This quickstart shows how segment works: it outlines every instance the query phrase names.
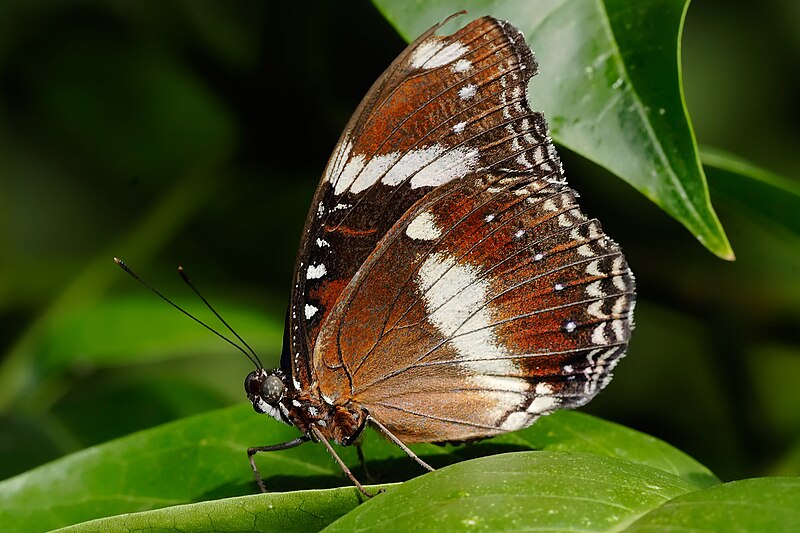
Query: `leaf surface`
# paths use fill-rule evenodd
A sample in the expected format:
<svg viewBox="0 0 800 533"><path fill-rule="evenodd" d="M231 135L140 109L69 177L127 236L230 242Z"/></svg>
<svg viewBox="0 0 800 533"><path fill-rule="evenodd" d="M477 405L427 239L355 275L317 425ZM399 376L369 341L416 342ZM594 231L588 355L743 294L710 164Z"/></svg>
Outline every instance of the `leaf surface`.
<svg viewBox="0 0 800 533"><path fill-rule="evenodd" d="M248 404L180 420L80 451L0 483L0 530L51 529L98 518L214 499L253 494L257 492L246 456L246 447L290 441L298 436L297 430L254 413ZM473 445L443 447L432 445L414 446L416 451L438 468L483 455L534 449L581 453L614 459L624 457L633 465L661 472L697 489L717 482L712 473L681 452L652 437L579 413L558 411L526 430ZM267 485L272 490L285 491L343 486L349 491L352 487L321 445L309 443L290 450L257 455L257 462ZM382 482L407 480L423 473L398 448L372 432L367 432L365 447L369 470ZM337 447L338 452L360 478L364 479L353 447Z"/></svg>

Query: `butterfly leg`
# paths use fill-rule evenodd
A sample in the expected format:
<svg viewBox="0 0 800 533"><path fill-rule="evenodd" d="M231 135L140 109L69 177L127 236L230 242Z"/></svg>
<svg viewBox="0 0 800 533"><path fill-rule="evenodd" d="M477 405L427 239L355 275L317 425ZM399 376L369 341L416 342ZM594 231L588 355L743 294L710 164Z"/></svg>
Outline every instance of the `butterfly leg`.
<svg viewBox="0 0 800 533"><path fill-rule="evenodd" d="M368 416L367 420L381 432L385 435L421 466L429 471L434 471L435 469L429 465L415 454L415 453L382 424L371 416Z"/></svg>
<svg viewBox="0 0 800 533"><path fill-rule="evenodd" d="M255 454L262 452L278 451L293 448L309 440L309 437L304 435L288 442L272 445L247 448L248 458L256 480L259 487L262 493L266 493L267 490L256 465L254 459Z"/></svg>
<svg viewBox="0 0 800 533"><path fill-rule="evenodd" d="M318 428L312 425L311 429L317 439L324 444L327 449L344 473L363 495L370 498L376 495L368 492L358 480L354 476L347 466L338 455L325 437ZM379 493L383 491L380 489Z"/></svg>

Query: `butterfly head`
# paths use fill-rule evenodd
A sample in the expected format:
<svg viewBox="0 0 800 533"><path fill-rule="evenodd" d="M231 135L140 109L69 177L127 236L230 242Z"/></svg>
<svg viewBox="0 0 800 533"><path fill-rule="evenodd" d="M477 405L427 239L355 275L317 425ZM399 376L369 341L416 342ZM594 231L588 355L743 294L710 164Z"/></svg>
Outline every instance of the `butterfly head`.
<svg viewBox="0 0 800 533"><path fill-rule="evenodd" d="M288 423L288 419L285 414L285 408L282 404L287 388L282 371L278 370L268 371L261 368L248 374L244 382L245 391L256 412L264 414L268 414L277 420Z"/></svg>

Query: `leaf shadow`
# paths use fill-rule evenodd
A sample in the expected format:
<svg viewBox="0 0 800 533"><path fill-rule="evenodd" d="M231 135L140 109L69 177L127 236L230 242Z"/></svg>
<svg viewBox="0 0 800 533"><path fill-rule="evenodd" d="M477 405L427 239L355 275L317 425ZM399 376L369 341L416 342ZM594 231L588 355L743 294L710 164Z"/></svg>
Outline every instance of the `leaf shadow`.
<svg viewBox="0 0 800 533"><path fill-rule="evenodd" d="M355 477L364 484L382 484L407 481L425 473L410 457L401 456L376 460L367 460L367 469L370 475L366 475L361 465L354 465L351 470ZM530 451L529 447L510 444L482 442L478 445L466 444L454 448L446 454L421 455L422 459L436 469L459 462L485 456L518 451ZM290 492L304 490L333 488L352 485L343 473L339 475L304 475L300 476L284 475L264 475L264 482L270 492ZM233 482L221 485L199 495L196 501L203 501L258 494L259 490L255 480L247 482Z"/></svg>

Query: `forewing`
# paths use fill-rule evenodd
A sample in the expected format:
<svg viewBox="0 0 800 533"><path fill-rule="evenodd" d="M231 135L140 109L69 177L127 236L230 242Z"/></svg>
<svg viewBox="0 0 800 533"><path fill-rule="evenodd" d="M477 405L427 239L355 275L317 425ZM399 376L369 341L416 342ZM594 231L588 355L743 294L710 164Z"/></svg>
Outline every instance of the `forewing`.
<svg viewBox="0 0 800 533"><path fill-rule="evenodd" d="M475 20L451 36L435 36L434 27L409 46L372 87L346 128L328 164L309 212L295 273L292 300L287 326L295 383L314 381L308 361L321 327L355 274L380 242L416 202L443 185L461 181L468 175L491 169L522 171L542 179L560 179L560 164L546 136L546 127L541 114L531 112L526 101L527 83L537 67L521 33L506 23L488 17Z"/></svg>
<svg viewBox="0 0 800 533"><path fill-rule="evenodd" d="M575 192L563 185L521 173L485 172L445 185L416 204L392 229L353 280L320 336L314 359L323 397L331 403L357 402L405 442L468 440L526 427L542 414L587 403L610 380L610 372L625 351L633 322L634 279L618 246L604 234L598 221L585 218L575 202Z"/></svg>

